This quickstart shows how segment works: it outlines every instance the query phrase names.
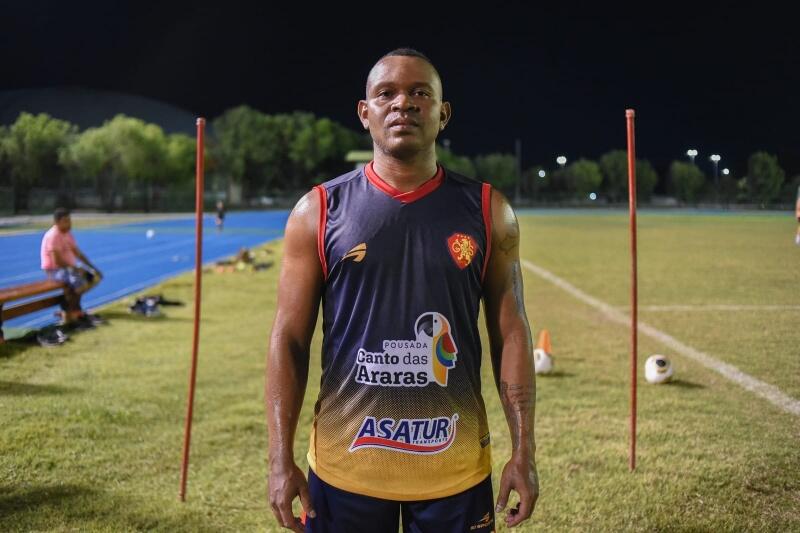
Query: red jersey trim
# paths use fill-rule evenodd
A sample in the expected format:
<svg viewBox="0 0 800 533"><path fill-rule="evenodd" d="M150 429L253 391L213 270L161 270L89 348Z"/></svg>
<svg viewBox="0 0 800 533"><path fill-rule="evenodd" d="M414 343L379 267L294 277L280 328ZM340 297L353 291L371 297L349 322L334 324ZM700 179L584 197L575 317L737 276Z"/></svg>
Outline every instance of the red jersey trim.
<svg viewBox="0 0 800 533"><path fill-rule="evenodd" d="M403 203L409 203L419 199L429 194L439 187L443 181L444 175L444 170L442 166L437 163L437 171L435 175L415 189L411 191L403 192L397 189L383 180L373 169L373 160L368 163L365 167L365 174L369 181L377 188L389 196Z"/></svg>
<svg viewBox="0 0 800 533"><path fill-rule="evenodd" d="M328 273L325 255L325 234L327 215L327 193L325 187L321 185L318 185L313 188L318 189L320 200L320 210L318 230L317 241L318 253L323 273L324 279L327 279Z"/></svg>
<svg viewBox="0 0 800 533"><path fill-rule="evenodd" d="M488 264L489 259L491 252L492 223L491 214L491 185L485 182L482 184L481 199L481 204L486 236L486 248L483 266L481 276L481 282L483 283Z"/></svg>

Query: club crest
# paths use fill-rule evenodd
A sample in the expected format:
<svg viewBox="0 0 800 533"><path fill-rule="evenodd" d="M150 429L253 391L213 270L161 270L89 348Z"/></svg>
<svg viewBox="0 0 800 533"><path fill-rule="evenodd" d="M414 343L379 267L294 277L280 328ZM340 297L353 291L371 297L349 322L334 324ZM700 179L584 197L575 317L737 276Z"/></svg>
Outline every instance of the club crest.
<svg viewBox="0 0 800 533"><path fill-rule="evenodd" d="M476 243L472 236L458 232L451 235L447 240L448 251L458 267L462 269L466 268L471 262L478 248Z"/></svg>

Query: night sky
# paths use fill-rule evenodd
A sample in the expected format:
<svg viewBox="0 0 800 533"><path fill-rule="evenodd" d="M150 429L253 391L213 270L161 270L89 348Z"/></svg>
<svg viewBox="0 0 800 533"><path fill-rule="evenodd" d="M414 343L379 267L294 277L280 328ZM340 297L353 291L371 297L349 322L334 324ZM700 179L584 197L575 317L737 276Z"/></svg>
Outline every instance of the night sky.
<svg viewBox="0 0 800 533"><path fill-rule="evenodd" d="M446 99L452 103L455 114L445 134L455 152L470 155L498 151L514 152L514 138L522 138L525 165L555 166L555 155L595 158L611 148L625 148L625 107L637 110L637 143L640 156L650 158L662 173L672 159L684 159L687 147L700 150L698 161L710 173L709 154L718 152L736 176L744 174L748 155L759 148L776 154L789 175L800 173L800 28L788 11L770 8L763 1L747 8L719 2L689 4L640 2L635 8L616 8L601 2L566 3L547 7L484 1L482 11L432 3L395 2L349 7L342 3L321 11L308 2L295 2L292 10L267 1L249 8L228 0L203 9L185 4L95 3L52 2L7 3L2 9L0 90L73 86L127 92L162 100L211 118L230 107L244 103L268 113L306 110L335 119L357 131L356 101L363 96L366 73L377 58L392 48L409 45L429 55L442 75Z"/></svg>

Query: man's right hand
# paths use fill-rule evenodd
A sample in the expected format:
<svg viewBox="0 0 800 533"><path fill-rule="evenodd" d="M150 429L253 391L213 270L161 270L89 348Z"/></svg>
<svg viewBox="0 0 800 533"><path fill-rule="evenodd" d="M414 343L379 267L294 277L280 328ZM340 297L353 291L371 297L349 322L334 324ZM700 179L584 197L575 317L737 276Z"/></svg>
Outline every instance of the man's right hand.
<svg viewBox="0 0 800 533"><path fill-rule="evenodd" d="M313 519L316 515L312 505L306 477L293 461L290 465L271 466L269 478L269 501L274 514L279 524L286 528L301 533L305 530L300 518L293 515L292 504L295 498L299 496L302 507L306 514Z"/></svg>
<svg viewBox="0 0 800 533"><path fill-rule="evenodd" d="M292 512L292 502L298 496L307 516L314 517L305 474L296 465L292 454L295 434L307 384L311 342L316 325L324 280L324 274L319 254L318 229L320 221L321 200L319 190L311 190L300 199L287 220L281 264L275 317L270 335L270 344L267 358L265 404L269 431L269 502L279 524L295 531L303 531L302 526Z"/></svg>

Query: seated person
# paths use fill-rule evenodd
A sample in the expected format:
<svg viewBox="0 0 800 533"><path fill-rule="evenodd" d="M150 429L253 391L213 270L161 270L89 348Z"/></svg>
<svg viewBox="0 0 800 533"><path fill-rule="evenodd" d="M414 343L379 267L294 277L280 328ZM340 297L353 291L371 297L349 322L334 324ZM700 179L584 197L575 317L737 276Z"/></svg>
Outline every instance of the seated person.
<svg viewBox="0 0 800 533"><path fill-rule="evenodd" d="M68 324L79 322L86 322L93 323L97 320L82 310L80 301L83 294L98 284L102 278L102 274L77 247L74 237L70 232L71 228L71 219L69 211L64 208L57 208L54 213L54 225L44 234L41 245L41 267L47 274L48 278L66 283L65 300L62 306L64 310L64 322ZM77 266L78 258L88 270Z"/></svg>

